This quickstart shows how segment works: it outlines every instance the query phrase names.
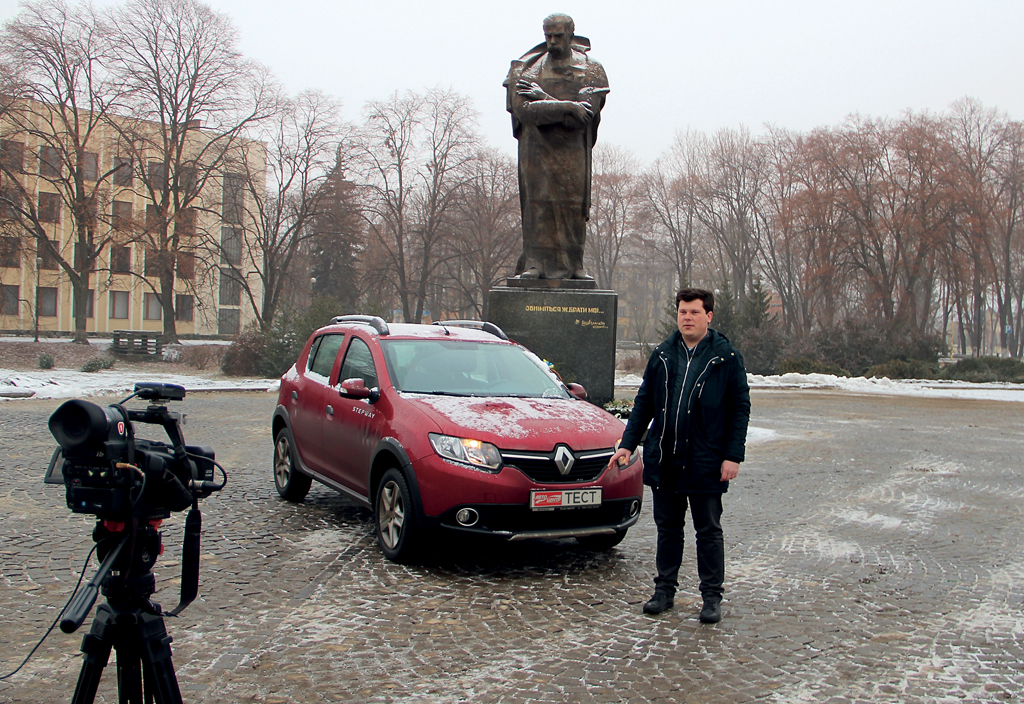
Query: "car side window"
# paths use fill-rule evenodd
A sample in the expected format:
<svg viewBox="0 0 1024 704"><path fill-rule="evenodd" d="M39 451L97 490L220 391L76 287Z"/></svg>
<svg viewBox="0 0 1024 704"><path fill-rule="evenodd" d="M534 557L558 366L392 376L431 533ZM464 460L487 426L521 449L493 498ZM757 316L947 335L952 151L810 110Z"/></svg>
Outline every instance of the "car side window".
<svg viewBox="0 0 1024 704"><path fill-rule="evenodd" d="M353 338L343 362L338 380L342 381L352 378L361 378L367 388L373 388L378 385L375 367L370 350L364 341L358 338Z"/></svg>
<svg viewBox="0 0 1024 704"><path fill-rule="evenodd" d="M319 346L315 357L309 367L309 373L323 377L324 384L328 382L336 358L344 340L344 335L341 334L323 335L322 341Z"/></svg>
<svg viewBox="0 0 1024 704"><path fill-rule="evenodd" d="M325 337L319 335L313 342L307 357L306 366L307 371L311 370L320 345Z"/></svg>

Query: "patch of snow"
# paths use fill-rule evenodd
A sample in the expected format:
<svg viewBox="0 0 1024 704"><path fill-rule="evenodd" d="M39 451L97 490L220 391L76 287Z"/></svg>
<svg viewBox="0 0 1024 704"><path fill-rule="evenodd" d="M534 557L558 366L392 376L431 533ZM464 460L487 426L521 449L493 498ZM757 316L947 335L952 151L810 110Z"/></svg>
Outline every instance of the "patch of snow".
<svg viewBox="0 0 1024 704"><path fill-rule="evenodd" d="M177 384L190 391L263 390L270 392L278 392L280 379L211 379L200 376L176 374L142 373L128 373L118 370L108 370L89 373L73 370L44 370L29 372L0 369L0 388L11 388L35 391L33 398L48 398L57 399L112 395L125 396L132 392L136 382L155 382Z"/></svg>
<svg viewBox="0 0 1024 704"><path fill-rule="evenodd" d="M748 383L752 389L834 389L854 393L911 396L930 398L944 398L1024 402L1024 384L994 382L983 384L958 381L928 380L893 380L886 378L844 377L822 374L804 374L790 373L776 376L765 376L748 374Z"/></svg>

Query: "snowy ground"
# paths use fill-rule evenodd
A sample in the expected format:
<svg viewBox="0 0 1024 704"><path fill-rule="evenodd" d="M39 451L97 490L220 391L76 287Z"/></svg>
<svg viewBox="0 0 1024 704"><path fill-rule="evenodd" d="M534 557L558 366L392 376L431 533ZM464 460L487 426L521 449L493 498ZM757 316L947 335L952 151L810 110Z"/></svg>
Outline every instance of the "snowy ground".
<svg viewBox="0 0 1024 704"><path fill-rule="evenodd" d="M864 394L898 395L907 396L1024 402L1024 384L1000 383L996 382L983 384L955 381L931 380L891 380L887 378L868 378L860 377L850 378L821 374L803 374L792 373L776 376L747 375L750 388L768 390L778 389L793 390L806 390L825 389ZM642 379L636 375L616 375L615 387L639 387Z"/></svg>

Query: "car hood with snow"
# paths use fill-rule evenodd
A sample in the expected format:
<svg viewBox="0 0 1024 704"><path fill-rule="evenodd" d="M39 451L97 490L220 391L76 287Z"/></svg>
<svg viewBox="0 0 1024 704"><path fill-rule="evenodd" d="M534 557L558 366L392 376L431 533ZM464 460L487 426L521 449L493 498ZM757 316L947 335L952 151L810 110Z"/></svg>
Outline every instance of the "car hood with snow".
<svg viewBox="0 0 1024 704"><path fill-rule="evenodd" d="M446 435L476 439L491 443L504 450L550 451L554 446L553 438L568 445L577 451L611 448L621 436L624 427L621 421L602 409L588 402L574 399L541 398L448 396L406 393L404 397L415 407L428 415Z"/></svg>

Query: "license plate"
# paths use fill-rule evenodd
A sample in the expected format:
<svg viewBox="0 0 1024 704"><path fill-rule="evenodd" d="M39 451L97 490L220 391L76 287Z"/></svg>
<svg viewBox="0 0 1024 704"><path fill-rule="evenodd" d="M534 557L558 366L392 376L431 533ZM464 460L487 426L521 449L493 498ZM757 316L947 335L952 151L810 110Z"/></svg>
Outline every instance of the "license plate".
<svg viewBox="0 0 1024 704"><path fill-rule="evenodd" d="M562 509L595 507L600 506L602 498L602 487L597 487L583 489L559 490L550 491L546 490L532 490L530 497L530 508L537 511Z"/></svg>

